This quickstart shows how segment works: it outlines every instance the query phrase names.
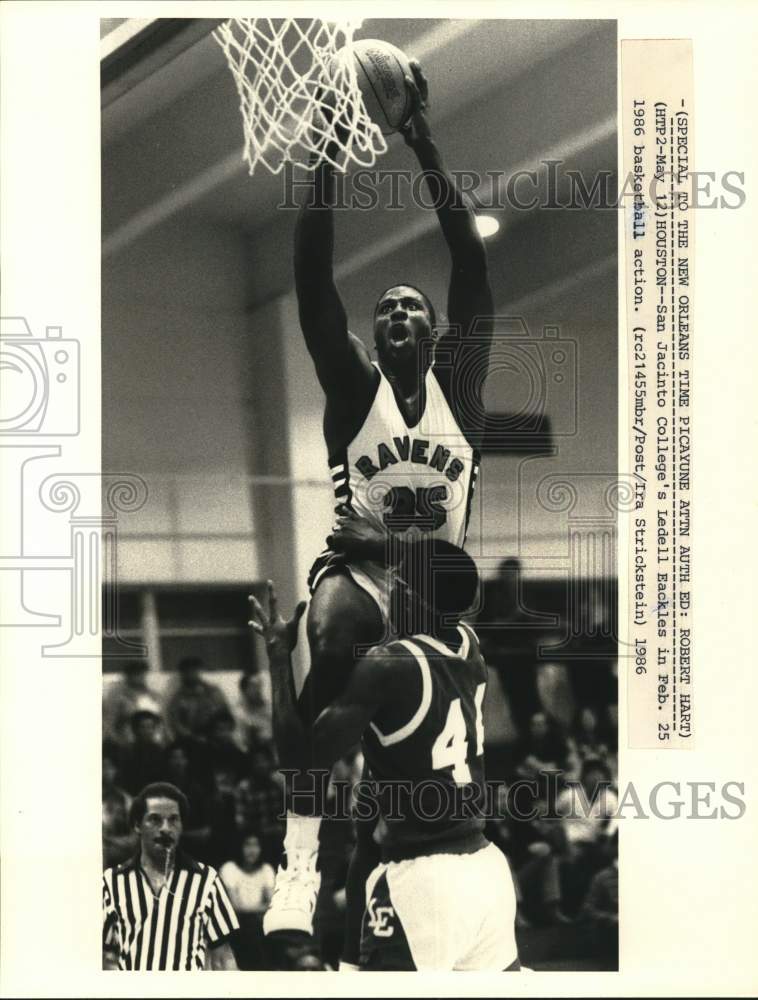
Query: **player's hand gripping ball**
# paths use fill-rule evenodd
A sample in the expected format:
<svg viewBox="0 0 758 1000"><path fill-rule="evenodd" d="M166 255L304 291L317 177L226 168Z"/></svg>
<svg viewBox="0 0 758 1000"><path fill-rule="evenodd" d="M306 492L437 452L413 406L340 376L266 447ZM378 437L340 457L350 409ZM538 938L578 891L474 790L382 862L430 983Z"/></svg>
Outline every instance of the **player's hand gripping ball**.
<svg viewBox="0 0 758 1000"><path fill-rule="evenodd" d="M410 64L411 73L406 76L405 85L410 97L411 108L407 122L400 130L406 143L412 147L417 143L430 137L431 133L426 113L429 107L428 90L428 82L417 60L411 59Z"/></svg>
<svg viewBox="0 0 758 1000"><path fill-rule="evenodd" d="M385 136L398 131L406 124L413 109L413 97L406 86L406 79L413 76L412 62L401 49L385 41L373 39L366 39L353 42L352 51L357 81L367 113ZM348 56L346 50L342 49L334 56L331 68L332 75L343 67Z"/></svg>

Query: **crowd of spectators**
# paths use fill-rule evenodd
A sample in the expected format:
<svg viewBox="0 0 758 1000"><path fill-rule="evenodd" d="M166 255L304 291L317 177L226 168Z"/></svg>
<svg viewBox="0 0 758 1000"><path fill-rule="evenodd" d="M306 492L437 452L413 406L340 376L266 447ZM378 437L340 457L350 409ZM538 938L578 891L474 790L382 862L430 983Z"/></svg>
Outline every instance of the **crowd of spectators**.
<svg viewBox="0 0 758 1000"><path fill-rule="evenodd" d="M478 619L480 640L490 672L485 716L485 768L488 781L497 782L500 806L487 834L508 856L519 896L518 922L523 928L579 924L590 932L584 937L597 956L610 957L617 949L618 899L616 808L617 754L617 682L614 638L595 625L609 619L608 607L599 606L579 617L589 625L585 633L566 637L569 615L565 612L551 622L546 605L525 601L518 560L506 560L485 592L485 600ZM551 647L572 655L550 659Z"/></svg>
<svg viewBox="0 0 758 1000"><path fill-rule="evenodd" d="M538 619L521 608L516 563L508 562L496 593L500 602L485 608L488 625L478 631L491 675L485 715L485 764L488 782L497 782L497 810L486 831L509 859L519 898L518 923L524 928L582 923L592 929L594 946L608 953L615 947L618 915L617 837L614 823L617 737L614 661L561 665L537 656L537 646L545 638ZM283 786L272 741L270 683L266 672L240 674L233 698L203 676L203 664L196 658L183 659L165 697L152 688L145 662L129 662L103 695L102 819L104 867L120 863L134 854L138 841L127 820L131 799L151 781L169 781L184 792L191 806L183 838L189 853L219 869L242 923L240 968L264 968L261 920L272 890L274 869L280 860L283 831ZM325 820L321 834L322 889L315 919L324 951L338 956L344 918L344 884L353 834L348 821ZM361 755L340 763L338 778L352 782L360 775ZM598 684L586 682L590 670Z"/></svg>
<svg viewBox="0 0 758 1000"><path fill-rule="evenodd" d="M271 733L271 707L267 674L241 674L236 698L227 698L220 686L203 678L201 660L188 658L180 662L175 682L164 698L151 687L146 663L139 661L126 663L121 676L107 687L103 699L103 753L102 786L103 867L125 862L137 850L137 838L128 821L129 804L142 788L154 781L168 781L185 793L191 807L182 837L189 854L214 866L221 873L241 921L238 962L242 968L263 968L261 918L271 893L274 867L279 861L283 831L283 785L279 775Z"/></svg>

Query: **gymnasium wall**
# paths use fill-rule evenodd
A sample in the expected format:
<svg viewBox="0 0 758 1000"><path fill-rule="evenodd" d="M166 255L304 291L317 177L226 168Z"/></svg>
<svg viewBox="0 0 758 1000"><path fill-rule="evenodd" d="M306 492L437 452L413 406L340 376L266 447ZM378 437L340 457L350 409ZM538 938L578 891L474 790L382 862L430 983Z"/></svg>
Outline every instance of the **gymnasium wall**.
<svg viewBox="0 0 758 1000"><path fill-rule="evenodd" d="M247 481L250 452L257 448L255 422L249 418L250 386L246 384L239 354L249 332L245 306L247 271L242 241L233 231L211 228L180 216L103 261L102 338L103 470L136 473L146 480L149 492L147 504L137 513L119 516L119 577L128 582L246 581L257 576L255 524Z"/></svg>

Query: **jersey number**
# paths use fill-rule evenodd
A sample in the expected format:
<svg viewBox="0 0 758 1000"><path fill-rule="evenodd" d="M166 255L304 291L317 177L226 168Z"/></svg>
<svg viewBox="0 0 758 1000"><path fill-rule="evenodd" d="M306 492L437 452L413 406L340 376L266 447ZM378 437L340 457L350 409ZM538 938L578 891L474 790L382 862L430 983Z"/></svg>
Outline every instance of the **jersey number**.
<svg viewBox="0 0 758 1000"><path fill-rule="evenodd" d="M452 776L457 785L471 782L471 773L467 763L468 753L468 736L460 698L456 698L451 702L444 728L435 741L432 750L432 768L437 771L452 766ZM482 709L486 684L482 683L477 686L474 699L476 711L476 756L480 756L484 750L484 733Z"/></svg>
<svg viewBox="0 0 758 1000"><path fill-rule="evenodd" d="M412 526L424 530L437 530L446 522L447 512L442 504L448 497L446 486L439 484L432 487L418 487L414 490L406 486L392 488L385 494L383 502L387 509L383 515L384 522L392 531L404 531Z"/></svg>

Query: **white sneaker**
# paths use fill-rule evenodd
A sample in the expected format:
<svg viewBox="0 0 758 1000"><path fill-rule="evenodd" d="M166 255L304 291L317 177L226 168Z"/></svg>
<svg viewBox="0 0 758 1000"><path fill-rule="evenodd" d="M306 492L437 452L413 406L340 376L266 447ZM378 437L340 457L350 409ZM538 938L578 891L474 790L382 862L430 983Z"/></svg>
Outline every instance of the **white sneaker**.
<svg viewBox="0 0 758 1000"><path fill-rule="evenodd" d="M286 867L280 866L277 871L275 884L270 905L263 918L263 930L266 935L278 931L301 931L312 936L313 930L313 917L322 876L317 869L317 852L305 850L289 852L286 857Z"/></svg>

